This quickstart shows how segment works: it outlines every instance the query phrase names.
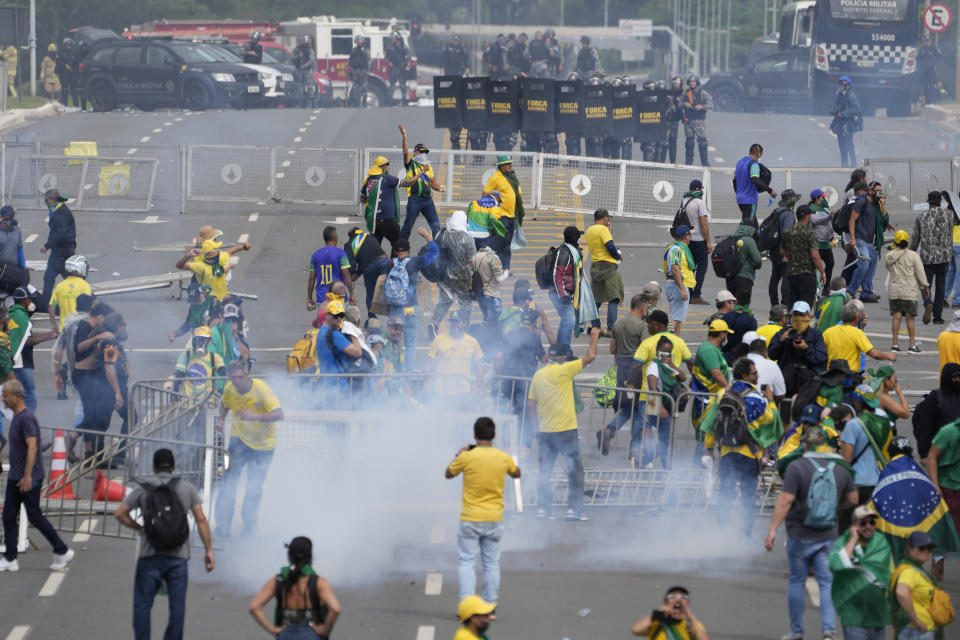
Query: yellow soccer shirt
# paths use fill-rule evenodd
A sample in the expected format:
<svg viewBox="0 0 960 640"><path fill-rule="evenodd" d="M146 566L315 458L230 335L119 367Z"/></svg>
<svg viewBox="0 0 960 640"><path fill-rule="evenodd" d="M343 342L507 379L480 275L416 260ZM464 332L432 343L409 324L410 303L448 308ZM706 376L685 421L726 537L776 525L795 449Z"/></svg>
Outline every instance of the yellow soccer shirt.
<svg viewBox="0 0 960 640"><path fill-rule="evenodd" d="M784 327L778 323L771 322L759 327L756 331L756 333L766 340L766 346L769 347L772 338Z"/></svg>
<svg viewBox="0 0 960 640"><path fill-rule="evenodd" d="M76 312L76 298L83 294L92 295L91 287L85 279L71 275L60 282L55 288L51 297L51 304L57 308L57 312L59 325L59 332L63 331L64 323L65 319Z"/></svg>
<svg viewBox="0 0 960 640"><path fill-rule="evenodd" d="M613 240L612 235L607 225L595 224L588 228L585 234L585 238L591 258L593 262L609 262L617 264L617 260L613 258L605 244Z"/></svg>
<svg viewBox="0 0 960 640"><path fill-rule="evenodd" d="M208 286L211 288L211 295L219 301L222 301L227 294L226 274L216 277L213 273L213 266L201 260L195 261L191 261L186 264L187 269L193 273L201 287ZM225 270L230 260L230 255L225 252L219 252L219 264Z"/></svg>
<svg viewBox="0 0 960 640"><path fill-rule="evenodd" d="M672 333L662 332L647 338L641 342L634 355L634 360L644 363L644 367L656 358L656 350L657 344L662 336L667 336L673 345L672 354L672 362L678 371L683 363L692 360L693 356L684 340ZM644 374L641 389L648 390L647 377ZM648 397L642 393L638 395L638 401L645 401Z"/></svg>
<svg viewBox="0 0 960 640"><path fill-rule="evenodd" d="M501 195L501 200L500 207L503 211L502 217L515 218L516 195L505 175L498 169L488 180L484 188L484 192L489 194L492 191L497 190Z"/></svg>
<svg viewBox="0 0 960 640"><path fill-rule="evenodd" d="M693 640L694 637L702 637L701 634L706 635L706 628L700 623L698 623L696 636L690 633L690 622L682 621L676 624L671 625L672 629L677 635L677 637L683 640ZM646 636L649 640L671 640L671 637L663 626L658 622L653 622Z"/></svg>
<svg viewBox="0 0 960 640"><path fill-rule="evenodd" d="M477 446L470 450L459 454L449 466L450 473L455 476L464 473L463 486L461 520L471 522L500 522L503 518L503 494L506 474L516 472L517 465L509 454L492 446Z"/></svg>
<svg viewBox="0 0 960 640"><path fill-rule="evenodd" d="M456 632L452 640L482 640L482 637L474 633L469 629L462 625Z"/></svg>
<svg viewBox="0 0 960 640"><path fill-rule="evenodd" d="M577 359L560 364L550 364L538 370L531 381L528 398L536 400L540 432L553 433L577 429L577 416L575 411L573 381L574 377L583 370L582 360Z"/></svg>
<svg viewBox="0 0 960 640"><path fill-rule="evenodd" d="M861 371L861 355L871 350L873 346L863 331L856 327L846 324L840 324L827 329L822 333L827 349L829 362L835 359L842 359L847 361L851 370L855 372Z"/></svg>
<svg viewBox="0 0 960 640"><path fill-rule="evenodd" d="M668 282L675 282L672 269L674 265L680 266L682 284L686 287L691 288L696 287L696 278L686 252L682 246L682 242L677 241L668 247L664 257L663 268Z"/></svg>
<svg viewBox="0 0 960 640"><path fill-rule="evenodd" d="M939 370L942 370L946 363L960 363L960 332L951 331L947 330L940 333L937 339L937 348L939 355Z"/></svg>
<svg viewBox="0 0 960 640"><path fill-rule="evenodd" d="M264 451L274 450L276 442L276 428L274 422L268 422L246 421L239 418L236 413L242 408L247 408L257 414L266 414L281 408L279 401L268 385L263 380L253 379L251 389L246 393L240 394L232 382L228 382L224 391L222 401L223 405L233 411L233 416L231 436L240 438L243 443L253 449Z"/></svg>
<svg viewBox="0 0 960 640"><path fill-rule="evenodd" d="M934 588L930 581L918 570L911 566L903 570L897 581L897 585L904 584L910 586L912 602L918 619L926 626L927 630L937 629L929 612L933 602Z"/></svg>
<svg viewBox="0 0 960 640"><path fill-rule="evenodd" d="M445 333L437 336L432 342L428 351L428 355L436 364L436 389L437 393L452 394L464 393L470 391L470 382L464 377L470 377L473 371L474 363L478 362L483 356L482 350L477 340L471 336L466 334L459 339L454 339L449 334Z"/></svg>

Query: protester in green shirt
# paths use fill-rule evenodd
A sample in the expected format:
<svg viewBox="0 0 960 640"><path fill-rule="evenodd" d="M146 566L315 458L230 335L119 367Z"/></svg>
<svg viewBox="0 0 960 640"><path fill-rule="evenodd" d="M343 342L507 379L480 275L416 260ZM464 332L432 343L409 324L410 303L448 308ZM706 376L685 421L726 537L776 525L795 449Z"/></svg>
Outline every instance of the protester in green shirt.
<svg viewBox="0 0 960 640"><path fill-rule="evenodd" d="M737 251L742 264L740 269L736 275L725 279L726 289L730 291L735 295L739 295L740 290L745 289L752 290L756 276L762 265L762 258L756 243L756 230L751 224L740 224L733 234L737 241Z"/></svg>
<svg viewBox="0 0 960 640"><path fill-rule="evenodd" d="M845 638L885 638L885 627L890 624L889 597L889 586L893 562L892 553L885 536L876 532L877 515L869 505L860 505L854 511L851 527L835 543L829 557L829 568L834 575L831 591L832 602L843 626Z"/></svg>
<svg viewBox="0 0 960 640"><path fill-rule="evenodd" d="M846 290L847 286L846 280L840 276L830 279L830 290L829 295L820 302L817 307L816 320L816 326L818 330L822 332L829 328L837 325L841 323L841 310L844 304L849 301L850 297Z"/></svg>
<svg viewBox="0 0 960 640"><path fill-rule="evenodd" d="M940 428L934 438L926 459L926 468L931 481L938 487L949 508L956 527L960 532L960 418Z"/></svg>

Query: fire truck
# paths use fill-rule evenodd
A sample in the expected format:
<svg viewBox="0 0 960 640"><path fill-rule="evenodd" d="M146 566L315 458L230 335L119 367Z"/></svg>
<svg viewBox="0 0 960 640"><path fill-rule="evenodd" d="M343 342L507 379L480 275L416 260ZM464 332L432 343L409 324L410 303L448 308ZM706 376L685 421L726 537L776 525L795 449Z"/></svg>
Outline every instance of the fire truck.
<svg viewBox="0 0 960 640"><path fill-rule="evenodd" d="M328 77L331 81L334 97L345 102L351 87L346 65L357 35L368 38L370 43L370 67L364 103L368 106L377 106L390 104L401 99L398 95L389 95L388 64L385 57L385 51L394 32L400 33L406 46L410 48L409 21L394 19L385 20L373 19L341 19L328 15L309 17L301 17L292 22L283 22L275 34L278 41L290 47L295 45L297 37L307 35L315 42L318 72ZM411 49L411 61L406 84L408 92L406 100L412 103L417 99L416 59Z"/></svg>

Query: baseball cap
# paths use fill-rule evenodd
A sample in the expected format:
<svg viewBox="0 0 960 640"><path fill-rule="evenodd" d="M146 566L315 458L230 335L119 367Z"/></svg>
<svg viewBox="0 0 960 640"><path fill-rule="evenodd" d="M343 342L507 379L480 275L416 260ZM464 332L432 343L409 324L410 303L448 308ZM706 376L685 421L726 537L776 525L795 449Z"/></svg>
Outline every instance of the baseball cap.
<svg viewBox="0 0 960 640"><path fill-rule="evenodd" d="M867 384L860 384L849 394L871 408L875 408L879 405L879 401L875 394L874 390Z"/></svg>
<svg viewBox="0 0 960 640"><path fill-rule="evenodd" d="M461 622L465 622L475 615L484 615L493 612L497 605L484 601L480 596L474 595L463 598L458 606L457 613L458 618Z"/></svg>
<svg viewBox="0 0 960 640"><path fill-rule="evenodd" d="M823 190L818 188L814 189L810 192L810 199L811 201L824 195L827 193Z"/></svg>
<svg viewBox="0 0 960 640"><path fill-rule="evenodd" d="M911 533L907 540L908 545L916 547L924 547L933 546L933 540L927 532L917 530Z"/></svg>
<svg viewBox="0 0 960 640"><path fill-rule="evenodd" d="M193 333L193 337L197 337L212 338L212 334L210 329L207 325L202 325L194 329Z"/></svg>
<svg viewBox="0 0 960 640"><path fill-rule="evenodd" d="M664 310L656 309L649 314L648 320L651 321L656 322L665 326L669 325L669 318Z"/></svg>
<svg viewBox="0 0 960 640"><path fill-rule="evenodd" d="M569 244L574 245L579 242L579 238L583 233L580 229L575 226L570 225L566 227L563 232L563 237L565 242Z"/></svg>
<svg viewBox="0 0 960 640"><path fill-rule="evenodd" d="M689 187L689 191L701 191L704 187L702 182L698 179L695 179L690 182Z"/></svg>
<svg viewBox="0 0 960 640"><path fill-rule="evenodd" d="M12 295L14 300L20 300L34 297L29 290L25 287L17 287L14 291Z"/></svg>
<svg viewBox="0 0 960 640"><path fill-rule="evenodd" d="M812 403L805 406L802 411L800 422L811 424L818 424L820 421L820 416L822 412L822 408L816 404Z"/></svg>
<svg viewBox="0 0 960 640"><path fill-rule="evenodd" d="M409 240L403 238L399 238L394 245L394 250L398 252L401 251L410 251L411 248Z"/></svg>
<svg viewBox="0 0 960 640"><path fill-rule="evenodd" d="M855 522L868 517L876 517L877 515L875 511L868 505L860 505L854 509L852 518Z"/></svg>
<svg viewBox="0 0 960 640"><path fill-rule="evenodd" d="M709 332L722 332L735 333L729 327L727 323L722 319L716 319L711 321L709 325Z"/></svg>
<svg viewBox="0 0 960 640"><path fill-rule="evenodd" d="M679 225L675 230L674 236L679 239L691 233L690 227L686 225Z"/></svg>
<svg viewBox="0 0 960 640"><path fill-rule="evenodd" d="M803 444L816 447L826 443L827 439L825 433L820 427L809 429L803 432L800 439Z"/></svg>
<svg viewBox="0 0 960 640"><path fill-rule="evenodd" d="M527 309L521 314L521 319L524 324L531 324L536 322L540 317L540 313L535 309Z"/></svg>
<svg viewBox="0 0 960 640"><path fill-rule="evenodd" d="M417 153L429 153L429 150L424 143L417 143L414 148L414 152Z"/></svg>
<svg viewBox="0 0 960 640"><path fill-rule="evenodd" d="M167 448L162 448L155 451L153 458L153 466L158 469L172 469L175 465L175 461L174 456L171 450Z"/></svg>
<svg viewBox="0 0 960 640"><path fill-rule="evenodd" d="M794 303L792 309L792 313L797 314L810 314L811 310L810 306L807 302L803 301L798 301Z"/></svg>
<svg viewBox="0 0 960 640"><path fill-rule="evenodd" d="M749 331L743 334L742 343L748 346L752 344L754 341L764 339L755 331Z"/></svg>
<svg viewBox="0 0 960 640"><path fill-rule="evenodd" d="M549 356L556 357L568 355L570 353L570 349L568 345L557 342L549 347Z"/></svg>
<svg viewBox="0 0 960 640"><path fill-rule="evenodd" d="M326 311L328 315L336 316L345 314L345 310L343 302L338 298L332 300L327 304Z"/></svg>
<svg viewBox="0 0 960 640"><path fill-rule="evenodd" d="M239 318L239 309L237 305L231 304L226 304L223 308L223 318Z"/></svg>
<svg viewBox="0 0 960 640"><path fill-rule="evenodd" d="M894 243L899 244L902 242L909 242L909 233L905 230L901 229L896 231L894 238Z"/></svg>
<svg viewBox="0 0 960 640"><path fill-rule="evenodd" d="M736 297L728 290L719 290L714 301L718 303L731 301L735 301Z"/></svg>
<svg viewBox="0 0 960 640"><path fill-rule="evenodd" d="M387 322L387 326L404 326L404 321L402 317L396 316L391 316Z"/></svg>
<svg viewBox="0 0 960 640"><path fill-rule="evenodd" d="M643 285L642 293L647 294L654 294L659 295L660 291L660 286L658 282L654 281L650 281Z"/></svg>

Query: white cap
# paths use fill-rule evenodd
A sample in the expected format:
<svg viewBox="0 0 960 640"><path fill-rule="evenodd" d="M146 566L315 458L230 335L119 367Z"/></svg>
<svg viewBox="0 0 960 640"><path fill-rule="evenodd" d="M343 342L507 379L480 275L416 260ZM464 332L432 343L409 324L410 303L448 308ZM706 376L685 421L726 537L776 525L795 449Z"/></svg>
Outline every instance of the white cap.
<svg viewBox="0 0 960 640"><path fill-rule="evenodd" d="M748 346L752 344L754 341L764 339L755 331L748 331L743 335L742 339L742 343Z"/></svg>
<svg viewBox="0 0 960 640"><path fill-rule="evenodd" d="M715 302L720 303L731 301L735 301L736 297L728 290L723 289L719 291L716 296Z"/></svg>

